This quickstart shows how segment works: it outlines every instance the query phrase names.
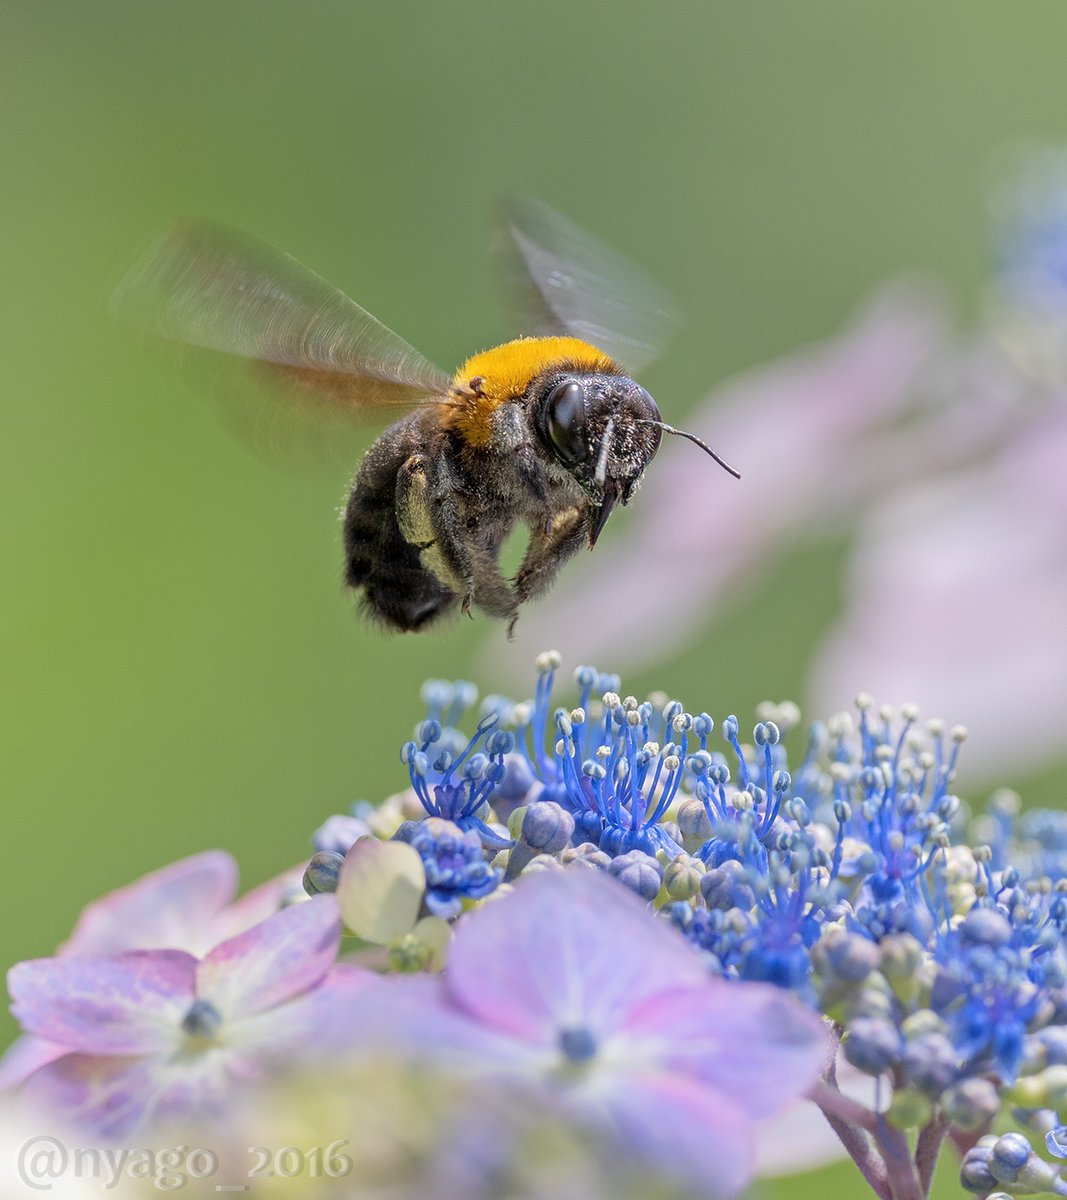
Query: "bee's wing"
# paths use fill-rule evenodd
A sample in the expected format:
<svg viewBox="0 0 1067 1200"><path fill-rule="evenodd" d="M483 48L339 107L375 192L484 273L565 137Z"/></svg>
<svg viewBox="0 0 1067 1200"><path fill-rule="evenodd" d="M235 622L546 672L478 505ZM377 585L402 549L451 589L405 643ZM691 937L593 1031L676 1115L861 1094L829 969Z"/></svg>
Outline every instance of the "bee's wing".
<svg viewBox="0 0 1067 1200"><path fill-rule="evenodd" d="M510 197L501 203L499 251L505 283L524 334L546 335L566 333L589 342L611 355L629 370L637 371L657 356L681 322L668 294L639 268L568 219L541 202L527 197Z"/></svg>
<svg viewBox="0 0 1067 1200"><path fill-rule="evenodd" d="M119 286L112 306L117 315L165 338L257 362L275 379L345 409L414 404L448 392L449 377L350 298L287 255L231 228L199 219L186 219L155 245Z"/></svg>

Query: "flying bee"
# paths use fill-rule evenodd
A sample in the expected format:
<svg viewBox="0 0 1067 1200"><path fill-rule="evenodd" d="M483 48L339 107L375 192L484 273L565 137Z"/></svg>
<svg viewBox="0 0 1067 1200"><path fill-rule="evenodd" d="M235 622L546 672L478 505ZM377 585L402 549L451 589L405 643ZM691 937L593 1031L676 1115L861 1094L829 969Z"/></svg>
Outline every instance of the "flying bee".
<svg viewBox="0 0 1067 1200"><path fill-rule="evenodd" d="M669 304L651 281L569 221L534 200L514 200L505 207L502 224L504 261L520 305L525 336L470 357L451 379L352 300L289 257L233 230L200 220L186 220L154 247L116 295L120 312L164 337L240 358L295 399L312 397L353 418L370 409L409 410L372 444L356 473L343 517L346 583L361 593L365 611L391 630L419 631L451 611L477 609L514 624L522 603L547 591L559 569L582 545L594 546L614 508L629 503L665 432L691 439L736 477L736 472L700 439L666 424L650 394L629 375L657 351L673 322ZM514 578L505 578L498 563L503 543L518 522L530 531L525 555Z"/></svg>

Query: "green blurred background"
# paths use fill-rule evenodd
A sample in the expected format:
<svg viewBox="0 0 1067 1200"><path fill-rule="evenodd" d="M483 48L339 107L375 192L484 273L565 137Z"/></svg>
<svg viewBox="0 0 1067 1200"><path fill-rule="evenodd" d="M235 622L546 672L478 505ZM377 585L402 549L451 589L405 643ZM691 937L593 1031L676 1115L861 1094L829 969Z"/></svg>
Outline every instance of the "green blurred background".
<svg viewBox="0 0 1067 1200"><path fill-rule="evenodd" d="M1019 136L1067 137L1063 60L1067 15L1062 0L987 2L808 0L502 4L479 0L436 3L10 3L0 16L0 263L6 375L0 430L0 729L6 840L2 901L5 962L52 951L85 901L160 864L210 845L233 849L250 884L298 860L323 816L403 785L397 750L419 713L418 684L426 676L466 676L483 639L503 639L503 625L463 622L436 636L384 639L357 621L341 586L337 509L347 479L278 474L228 437L214 412L104 312L111 288L141 246L185 211L215 216L255 232L331 278L445 367L511 333L492 295L486 252L490 206L501 191L533 192L640 260L675 292L690 320L685 334L645 380L673 420L726 375L833 331L874 285L912 267L943 279L962 319L975 312L988 263L982 191L990 154ZM834 612L839 547L826 542L793 553L755 601L662 671L626 680L749 712L759 696L799 693L804 650ZM766 1188L773 1196L860 1193L849 1167ZM1053 800L1047 778L1028 799Z"/></svg>

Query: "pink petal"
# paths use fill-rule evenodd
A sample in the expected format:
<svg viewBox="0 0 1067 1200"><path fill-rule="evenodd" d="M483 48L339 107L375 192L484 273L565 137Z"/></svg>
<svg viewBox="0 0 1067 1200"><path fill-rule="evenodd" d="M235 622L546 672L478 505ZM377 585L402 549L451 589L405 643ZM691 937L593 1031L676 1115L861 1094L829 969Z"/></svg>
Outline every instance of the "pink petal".
<svg viewBox="0 0 1067 1200"><path fill-rule="evenodd" d="M830 1044L826 1024L789 993L769 985L739 982L708 981L702 987L678 989L656 996L631 1011L620 1034L636 1062L648 1061L681 1074L693 1076L731 1098L738 1109L755 1121L767 1116L806 1094L819 1077L826 1062Z"/></svg>
<svg viewBox="0 0 1067 1200"><path fill-rule="evenodd" d="M219 1117L227 1111L229 1074L223 1055L201 1055L174 1062L162 1057L116 1057L69 1054L42 1068L25 1083L22 1095L90 1132L105 1137L118 1138L144 1128L167 1117Z"/></svg>
<svg viewBox="0 0 1067 1200"><path fill-rule="evenodd" d="M212 928L213 940L203 949L208 950L222 941L244 932L280 910L284 901L297 894L302 894L302 879L306 864L306 859L299 864L286 870L254 888L218 914Z"/></svg>
<svg viewBox="0 0 1067 1200"><path fill-rule="evenodd" d="M441 976L388 976L372 987L365 988L352 1000L348 1047L359 1056L395 1056L460 1068L479 1074L497 1074L507 1077L530 1073L530 1069L547 1061L545 1049L529 1045L501 1030L476 1019L452 1003Z"/></svg>
<svg viewBox="0 0 1067 1200"><path fill-rule="evenodd" d="M592 1104L581 1104L577 1098L570 1106L577 1119L588 1123L591 1119L617 1143L614 1152L634 1157L638 1161L693 1188L694 1194L710 1200L724 1200L739 1193L753 1174L755 1162L752 1122L745 1112L718 1093L683 1077L654 1074L621 1077L616 1087ZM738 1081L738 1090L743 1090L743 1081Z"/></svg>
<svg viewBox="0 0 1067 1200"><path fill-rule="evenodd" d="M271 1062L290 1059L295 1055L333 1056L339 1051L351 1046L358 1030L354 1006L364 989L380 987L383 982L383 976L346 964L335 964L317 987L273 1008L235 1019L226 1026L226 1044L252 1058Z"/></svg>
<svg viewBox="0 0 1067 1200"><path fill-rule="evenodd" d="M68 1047L44 1039L31 1036L23 1036L16 1039L0 1059L0 1091L14 1088L40 1067L68 1053Z"/></svg>
<svg viewBox="0 0 1067 1200"><path fill-rule="evenodd" d="M74 958L37 959L17 964L8 973L8 986L13 999L12 1012L28 1032L72 1049L97 1054L136 1054L165 1049L175 1045L180 1035L180 1023L194 998L196 959L182 951L140 951L106 959Z"/></svg>
<svg viewBox="0 0 1067 1200"><path fill-rule="evenodd" d="M221 851L208 851L168 865L96 900L84 909L71 936L57 951L62 955L106 956L134 949L183 949L196 953L208 948L202 942L218 912L232 899L237 887L237 868L232 856Z"/></svg>
<svg viewBox="0 0 1067 1200"><path fill-rule="evenodd" d="M341 925L333 895L321 895L291 905L238 936L220 944L203 959L197 969L197 995L215 1005L226 1020L269 1009L315 986L326 974L337 957Z"/></svg>
<svg viewBox="0 0 1067 1200"><path fill-rule="evenodd" d="M495 1028L555 1045L560 1029L582 1027L598 1035L621 1024L630 1010L663 990L706 981L706 968L688 944L628 889L607 876L584 868L520 878L513 893L488 903L459 924L445 972L447 986L457 1005Z"/></svg>

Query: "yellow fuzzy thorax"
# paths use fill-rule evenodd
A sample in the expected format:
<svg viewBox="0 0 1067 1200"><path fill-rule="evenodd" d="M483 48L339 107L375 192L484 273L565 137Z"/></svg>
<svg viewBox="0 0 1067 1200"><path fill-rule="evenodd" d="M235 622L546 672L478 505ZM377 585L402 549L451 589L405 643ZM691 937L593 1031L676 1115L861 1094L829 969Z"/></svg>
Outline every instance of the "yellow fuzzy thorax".
<svg viewBox="0 0 1067 1200"><path fill-rule="evenodd" d="M453 411L450 422L472 448L482 448L489 444L492 434L491 413L503 403L523 395L536 377L554 367L589 373L620 374L620 369L614 360L593 345L573 337L555 336L517 339L472 356L457 370L452 382Z"/></svg>

